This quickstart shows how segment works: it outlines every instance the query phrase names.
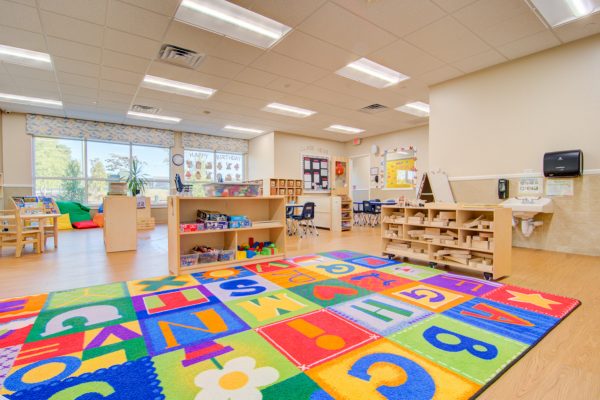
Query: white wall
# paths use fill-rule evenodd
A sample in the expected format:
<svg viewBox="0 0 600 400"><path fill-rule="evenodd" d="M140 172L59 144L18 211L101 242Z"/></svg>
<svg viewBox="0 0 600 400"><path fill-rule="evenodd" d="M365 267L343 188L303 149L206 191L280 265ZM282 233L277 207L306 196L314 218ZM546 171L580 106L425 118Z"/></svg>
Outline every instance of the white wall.
<svg viewBox="0 0 600 400"><path fill-rule="evenodd" d="M255 180L260 179L267 180L275 175L275 163L274 158L275 146L274 139L275 133L271 132L249 140L248 165L248 180Z"/></svg>
<svg viewBox="0 0 600 400"><path fill-rule="evenodd" d="M25 127L25 115L17 113L4 113L2 119L2 159L4 175L4 184L7 186L17 187L32 186L32 143L31 136L26 134Z"/></svg>
<svg viewBox="0 0 600 400"><path fill-rule="evenodd" d="M404 146L413 146L417 152L417 164L418 173L421 173L429 169L428 130L428 126L422 126L413 128L386 134L374 136L363 139L360 145L355 145L351 142L346 142L345 154L349 157L356 155L369 154L370 160L370 167L376 167L380 168L381 156L386 149L391 149ZM371 198L378 198L383 199L404 196L408 198L415 198L415 190L399 190L377 189L371 189ZM371 153L371 145L376 144L379 148L379 155L376 156Z"/></svg>
<svg viewBox="0 0 600 400"><path fill-rule="evenodd" d="M432 169L442 168L451 176L464 176L519 173L527 169L541 171L543 155L547 151L582 149L585 154L585 169L599 169L600 163L600 34L596 36L569 44L441 84L430 89L431 110L429 140L430 165Z"/></svg>

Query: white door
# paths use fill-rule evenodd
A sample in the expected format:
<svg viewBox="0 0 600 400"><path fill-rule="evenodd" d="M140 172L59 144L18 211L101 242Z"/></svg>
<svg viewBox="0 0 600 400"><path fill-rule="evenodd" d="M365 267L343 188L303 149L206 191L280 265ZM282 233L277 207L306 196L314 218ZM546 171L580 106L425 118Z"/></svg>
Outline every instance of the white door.
<svg viewBox="0 0 600 400"><path fill-rule="evenodd" d="M350 173L351 195L353 201L358 201L369 200L370 194L369 178L370 168L370 157L367 153L366 155L356 156L350 158Z"/></svg>

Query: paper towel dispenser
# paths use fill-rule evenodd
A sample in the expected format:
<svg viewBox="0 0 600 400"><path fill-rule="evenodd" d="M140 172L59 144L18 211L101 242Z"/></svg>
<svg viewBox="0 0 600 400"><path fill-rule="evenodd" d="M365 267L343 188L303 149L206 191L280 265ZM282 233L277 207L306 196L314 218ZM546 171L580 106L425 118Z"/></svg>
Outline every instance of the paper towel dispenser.
<svg viewBox="0 0 600 400"><path fill-rule="evenodd" d="M547 152L544 156L543 168L544 176L549 177L576 177L582 175L583 169L583 154L581 150L572 150L568 151Z"/></svg>

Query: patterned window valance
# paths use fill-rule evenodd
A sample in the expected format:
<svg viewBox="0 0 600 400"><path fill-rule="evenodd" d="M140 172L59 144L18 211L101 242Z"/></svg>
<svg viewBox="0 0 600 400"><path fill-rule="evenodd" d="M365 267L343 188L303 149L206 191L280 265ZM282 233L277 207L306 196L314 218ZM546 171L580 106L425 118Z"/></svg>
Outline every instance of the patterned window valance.
<svg viewBox="0 0 600 400"><path fill-rule="evenodd" d="M26 132L31 135L36 136L67 137L86 139L93 139L107 141L113 141L169 147L174 147L174 131L166 130L102 122L37 115L28 114L26 118Z"/></svg>
<svg viewBox="0 0 600 400"><path fill-rule="evenodd" d="M184 148L193 149L198 149L220 151L242 153L248 153L248 140L199 134L183 132L182 137L182 143Z"/></svg>

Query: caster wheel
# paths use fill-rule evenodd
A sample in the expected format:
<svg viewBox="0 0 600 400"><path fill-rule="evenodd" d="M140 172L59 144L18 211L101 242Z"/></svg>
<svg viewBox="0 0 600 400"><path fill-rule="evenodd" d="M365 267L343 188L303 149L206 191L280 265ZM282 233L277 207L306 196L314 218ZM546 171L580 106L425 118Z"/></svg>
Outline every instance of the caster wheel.
<svg viewBox="0 0 600 400"><path fill-rule="evenodd" d="M429 265L430 268L435 269L437 264L433 262L430 262Z"/></svg>
<svg viewBox="0 0 600 400"><path fill-rule="evenodd" d="M492 275L493 277L492 273L486 272L484 272L483 275L485 279L486 280L491 281L492 279Z"/></svg>
<svg viewBox="0 0 600 400"><path fill-rule="evenodd" d="M388 255L388 260L391 260L395 257L393 255Z"/></svg>

